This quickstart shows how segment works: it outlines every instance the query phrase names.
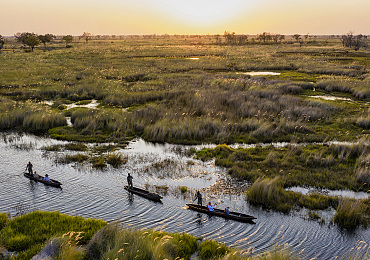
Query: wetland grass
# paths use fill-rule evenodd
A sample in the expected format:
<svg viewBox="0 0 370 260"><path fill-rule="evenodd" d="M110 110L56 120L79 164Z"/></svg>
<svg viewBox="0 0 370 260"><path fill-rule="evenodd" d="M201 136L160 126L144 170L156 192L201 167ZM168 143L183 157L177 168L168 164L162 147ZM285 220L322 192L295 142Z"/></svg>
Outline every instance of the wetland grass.
<svg viewBox="0 0 370 260"><path fill-rule="evenodd" d="M24 118L29 116L24 126L33 131L48 131L53 138L78 141L99 142L127 140L139 136L151 141L190 144L209 142L215 143L287 141L294 140L301 142L323 141L327 136L339 140L348 140L357 138L367 126L365 117L361 111L361 102L369 99L368 52L343 52L339 42L328 39L330 43L317 46L305 45L298 51L294 45L285 44L273 45L248 44L244 46L236 46L205 44L199 51L196 46L180 44L176 38L164 42L166 47L158 48L158 40L147 39L144 46L140 40L118 41L113 44L108 41L92 41L87 45L77 44L74 49L58 48L48 52L20 53L4 53L2 60L5 65L1 67L0 95L2 100L0 107L0 129L23 127ZM26 109L44 100L56 100L52 106L39 106L40 114L51 110L59 111L68 103L88 104L93 98L102 104L96 111L79 108L63 112L71 115L72 127L55 127L67 124L56 118L40 122L40 117L31 115L35 109ZM327 94L336 93L353 96L357 101L350 106L341 106L332 102L307 100L306 95L315 93L314 88ZM241 74L250 70L267 70L282 72L279 76L253 77ZM344 123L349 134L343 134L334 122L350 114L353 121ZM200 57L196 62L183 58L196 56ZM11 70L17 67L17 75Z"/></svg>
<svg viewBox="0 0 370 260"><path fill-rule="evenodd" d="M122 164L126 164L128 161L128 156L125 156L125 157L118 153L111 153L107 158L107 163L111 165L115 168L117 168L121 166Z"/></svg>
<svg viewBox="0 0 370 260"><path fill-rule="evenodd" d="M0 213L0 230L5 227L8 220L8 215L5 213Z"/></svg>
<svg viewBox="0 0 370 260"><path fill-rule="evenodd" d="M55 212L42 212L36 211L27 214L9 219L0 235L0 254L6 250L11 251L16 254L10 259L30 259L44 248L50 253L54 251L53 259L66 260L136 259L166 259L170 260L183 259L191 259L196 254L200 260L218 259L233 260L278 260L283 259L294 260L303 258L294 254L286 247L277 246L259 255L251 255L239 250L230 248L213 240L204 240L200 242L200 239L185 233L171 233L144 229L140 230L119 227L117 223L108 224L103 221L69 216ZM368 245L362 241L346 255L339 259L367 259L369 254L360 249Z"/></svg>
<svg viewBox="0 0 370 260"><path fill-rule="evenodd" d="M293 144L285 147L276 147L268 146L264 148L260 147L245 149L242 148L234 149L224 145L220 145L213 149L203 149L196 152L196 158L203 160L208 160L214 158L216 165L228 168L228 172L232 177L253 182L260 178L269 178L280 177L284 184L284 188L296 186L307 186L331 189L350 189L356 191L366 191L370 189L370 184L366 181L368 177L368 159L370 148L365 138L358 141L360 142L350 145L340 145L333 144L329 146L315 145L308 144L301 146Z"/></svg>
<svg viewBox="0 0 370 260"><path fill-rule="evenodd" d="M356 228L361 225L366 228L370 223L370 199L360 200L355 200L347 198L342 198L339 202L339 204L334 217L334 222L339 226L348 230L352 230Z"/></svg>
<svg viewBox="0 0 370 260"><path fill-rule="evenodd" d="M199 252L198 254L200 259L207 260L220 258L226 255L230 250L229 248L222 244L217 243L216 241L210 240L206 240L201 243L199 247Z"/></svg>
<svg viewBox="0 0 370 260"><path fill-rule="evenodd" d="M147 230L140 231L131 229L120 229L114 225L110 225L97 233L88 245L85 259L97 260L104 259L176 259L180 258L185 259L190 259L191 255L196 252L198 247L197 242L197 238L183 233L170 234L166 232L162 232Z"/></svg>
<svg viewBox="0 0 370 260"><path fill-rule="evenodd" d="M85 219L81 217L74 217L61 214L57 212L44 212L34 211L34 212L26 214L22 216L10 219L0 233L0 244L6 247L7 250L12 251L17 251L19 255L15 258L29 260L40 251L48 240L53 237L62 235L72 230L76 232L82 232L79 241L82 244L86 244L96 232L106 225L107 223L101 220Z"/></svg>

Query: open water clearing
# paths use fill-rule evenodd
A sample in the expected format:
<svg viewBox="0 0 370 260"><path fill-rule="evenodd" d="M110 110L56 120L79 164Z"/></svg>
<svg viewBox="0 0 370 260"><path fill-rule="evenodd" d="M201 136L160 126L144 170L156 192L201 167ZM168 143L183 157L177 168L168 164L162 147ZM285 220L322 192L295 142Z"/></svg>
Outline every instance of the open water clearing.
<svg viewBox="0 0 370 260"><path fill-rule="evenodd" d="M93 169L90 164L59 164L57 159L66 154L77 153L72 151L46 152L43 147L66 142L30 135L10 132L1 134L0 145L0 212L8 212L13 216L20 210L30 210L57 211L68 214L101 219L111 222L118 220L122 225L138 228L148 228L173 232L186 232L192 235L216 240L230 246L239 248L247 252L257 254L273 248L277 245L286 245L306 259L333 259L344 256L349 253L366 252L369 245L370 229L361 229L351 232L344 231L329 223L334 211L324 211L318 212L327 222L323 224L307 219L307 212L303 210L286 215L250 206L244 198L243 192L249 185L228 179L225 169L214 166L214 162L204 163L187 156L186 151L190 146L148 143L140 139L130 142L127 147L117 151L128 158L128 163L116 169L109 166L104 170ZM255 224L241 223L216 217L211 217L186 209L186 203L192 203L196 189L202 190L205 203L209 201L216 202L219 209L229 205L232 210L249 214L257 217ZM155 203L138 196L127 193L123 188L128 172L132 173L134 186L147 188L161 193L164 197L161 203ZM52 178L63 182L62 189L45 186L41 183L34 183L22 175L28 161L32 162L36 171L41 175L48 174ZM179 186L187 186L188 192L181 193ZM199 149L203 146L192 146Z"/></svg>

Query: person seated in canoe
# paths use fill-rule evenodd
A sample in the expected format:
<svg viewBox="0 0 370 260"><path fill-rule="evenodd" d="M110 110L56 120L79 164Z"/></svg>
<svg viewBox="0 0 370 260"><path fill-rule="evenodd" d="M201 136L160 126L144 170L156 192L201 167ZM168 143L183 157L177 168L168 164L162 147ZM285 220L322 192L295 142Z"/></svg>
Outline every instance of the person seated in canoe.
<svg viewBox="0 0 370 260"><path fill-rule="evenodd" d="M214 211L215 204L212 204L210 201L207 205L208 210L210 211Z"/></svg>
<svg viewBox="0 0 370 260"><path fill-rule="evenodd" d="M225 212L228 216L230 214L229 207L225 207Z"/></svg>
<svg viewBox="0 0 370 260"><path fill-rule="evenodd" d="M37 179L41 179L42 177L38 175L36 171L33 173L33 177Z"/></svg>
<svg viewBox="0 0 370 260"><path fill-rule="evenodd" d="M193 201L196 201L194 200L198 199L197 204L201 206L202 206L202 196L200 192L198 191L197 190L196 197Z"/></svg>
<svg viewBox="0 0 370 260"><path fill-rule="evenodd" d="M127 178L128 183L128 187L131 188L133 188L132 178L133 180L133 178L130 174L129 172Z"/></svg>
<svg viewBox="0 0 370 260"><path fill-rule="evenodd" d="M50 179L48 175L49 174L45 174L45 178L44 176L43 179L45 181L50 181Z"/></svg>
<svg viewBox="0 0 370 260"><path fill-rule="evenodd" d="M29 160L29 162L26 167L26 171L28 168L28 173L31 174L33 174L32 166L33 168L33 166L31 162Z"/></svg>

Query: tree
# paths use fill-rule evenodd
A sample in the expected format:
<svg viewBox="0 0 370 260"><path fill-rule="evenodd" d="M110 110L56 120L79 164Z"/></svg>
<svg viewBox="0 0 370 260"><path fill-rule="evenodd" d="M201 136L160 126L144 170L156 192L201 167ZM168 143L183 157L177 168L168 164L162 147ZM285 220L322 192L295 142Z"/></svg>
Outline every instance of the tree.
<svg viewBox="0 0 370 260"><path fill-rule="evenodd" d="M306 41L307 41L309 37L309 33L308 33L304 36Z"/></svg>
<svg viewBox="0 0 370 260"><path fill-rule="evenodd" d="M2 48L3 50L4 43L5 45L5 40L1 34L0 37L0 53Z"/></svg>
<svg viewBox="0 0 370 260"><path fill-rule="evenodd" d="M276 42L274 43L281 42L283 39L284 41L285 36L280 34L275 34L271 35L272 39Z"/></svg>
<svg viewBox="0 0 370 260"><path fill-rule="evenodd" d="M46 48L46 44L47 42L51 42L51 41L54 37L54 35L50 34L46 34L44 35L39 35L38 38L40 41L40 42L44 44L45 50Z"/></svg>
<svg viewBox="0 0 370 260"><path fill-rule="evenodd" d="M230 32L226 31L224 32L224 36L226 43L227 44L235 44L236 40L235 32Z"/></svg>
<svg viewBox="0 0 370 260"><path fill-rule="evenodd" d="M236 43L239 45L245 45L248 39L248 35L236 35Z"/></svg>
<svg viewBox="0 0 370 260"><path fill-rule="evenodd" d="M62 40L66 42L66 48L69 46L67 45L73 41L73 36L71 35L66 35L65 37L64 35L62 39L64 39Z"/></svg>
<svg viewBox="0 0 370 260"><path fill-rule="evenodd" d="M262 40L264 44L265 43L272 40L272 37L270 33L264 32L262 34L258 34L257 37L257 39L261 42Z"/></svg>
<svg viewBox="0 0 370 260"><path fill-rule="evenodd" d="M301 36L298 34L294 34L293 37L298 43L299 41Z"/></svg>
<svg viewBox="0 0 370 260"><path fill-rule="evenodd" d="M87 44L88 42L91 38L92 34L88 32L84 32L81 37L82 38L84 38L86 42Z"/></svg>
<svg viewBox="0 0 370 260"><path fill-rule="evenodd" d="M34 36L36 37L37 35L34 33L25 32L21 33L20 34L19 32L14 35L16 37L17 41L23 44L27 45L26 42L26 41L29 37Z"/></svg>
<svg viewBox="0 0 370 260"><path fill-rule="evenodd" d="M345 35L343 35L342 34L341 39L343 46L343 47L347 47L352 48L357 51L358 50L362 47L367 47L367 45L364 40L367 38L360 34L356 36L354 36L352 32L350 32Z"/></svg>
<svg viewBox="0 0 370 260"><path fill-rule="evenodd" d="M39 45L40 43L40 42L38 38L39 37L33 36L28 37L25 41L25 44L31 47L31 51L33 51L35 46Z"/></svg>

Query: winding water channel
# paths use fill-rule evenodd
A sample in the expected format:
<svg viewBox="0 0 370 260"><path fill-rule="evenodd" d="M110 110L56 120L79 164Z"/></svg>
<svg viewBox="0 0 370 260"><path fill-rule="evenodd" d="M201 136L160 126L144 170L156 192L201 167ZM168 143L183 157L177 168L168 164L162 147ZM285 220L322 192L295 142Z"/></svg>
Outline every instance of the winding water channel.
<svg viewBox="0 0 370 260"><path fill-rule="evenodd" d="M133 141L124 149L118 151L128 158L128 163L118 169L109 166L104 170L93 169L91 165L63 164L58 163L58 159L66 153L76 153L71 151L55 152L47 152L41 147L67 143L48 138L10 132L1 134L0 145L0 212L8 212L14 216L20 208L30 210L57 211L68 214L101 219L111 222L118 221L126 226L163 230L171 232L186 232L193 235L209 239L214 239L229 246L237 247L247 252L258 254L270 249L277 245L286 245L306 259L334 259L355 251L367 252L370 241L370 229L359 229L353 232L345 232L328 223L334 211L323 211L319 213L328 220L323 225L315 221L307 220L307 215L304 210L286 215L249 206L241 192L247 183L236 183L228 178L224 169L216 167L213 162L204 163L187 156L184 152L188 147L176 145L157 145L138 140ZM185 203L191 203L195 189L201 189L207 201L215 201L220 209L228 205L233 210L249 214L258 217L255 224L241 223L203 215L185 208ZM162 203L155 203L137 196L131 196L122 188L126 183L126 175L132 173L135 186L154 189L155 185L168 188ZM28 161L32 162L36 171L42 175L47 173L50 177L63 183L63 189L49 187L39 183L35 183L24 177L22 173ZM180 192L179 186L187 186L189 191L184 194ZM211 187L223 187L215 190Z"/></svg>

